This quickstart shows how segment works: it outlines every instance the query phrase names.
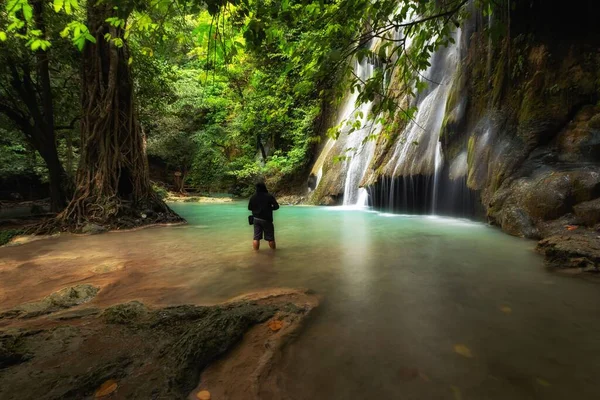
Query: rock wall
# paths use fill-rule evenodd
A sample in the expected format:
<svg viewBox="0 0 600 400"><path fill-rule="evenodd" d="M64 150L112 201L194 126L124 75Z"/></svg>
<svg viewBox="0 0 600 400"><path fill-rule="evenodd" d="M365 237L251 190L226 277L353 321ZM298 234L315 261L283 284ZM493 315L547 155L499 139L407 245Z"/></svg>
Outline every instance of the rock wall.
<svg viewBox="0 0 600 400"><path fill-rule="evenodd" d="M401 168L401 174L390 168L393 149L407 137L406 123L390 121L377 141L375 155L362 183L369 190L372 204L379 208L404 209L430 212L444 203L446 212L476 214L513 235L537 239L578 235L600 242L600 56L600 30L594 20L594 1L575 1L567 6L558 0L524 2L500 2L492 17L483 17L476 9L460 30L458 50L459 59L443 111L443 122L439 132L429 132L430 137L438 134L443 156L442 165L433 174L431 155L426 151L410 162L408 166L428 165L430 168ZM319 162L323 165L321 182L313 194L312 203L330 204L342 195L343 166L333 162L334 154ZM579 253L579 265L598 265L596 256ZM404 201L408 197L415 203L433 205L419 208ZM546 253L547 240L539 248ZM461 196L470 200L456 199L452 197ZM415 141L415 149L423 146ZM465 203L471 209L465 213ZM563 260L556 266L565 266Z"/></svg>
<svg viewBox="0 0 600 400"><path fill-rule="evenodd" d="M556 28L550 16L546 19L546 29L529 21L535 21L536 10L544 8L537 1L531 10L521 6L512 12L516 16L510 36L506 35L495 42L485 33L477 29L470 35L468 53L455 88L456 94L450 97L446 111L447 119L440 135L444 150L451 165L467 154L466 182L469 188L480 191L488 220L499 225L510 234L534 238L545 236L544 225L574 211L574 205L600 197L600 132L598 128L600 109L597 105L600 79L600 43L594 35L577 35L577 30L571 30L569 36L550 35L544 30ZM531 14L532 20L524 19L522 14Z"/></svg>

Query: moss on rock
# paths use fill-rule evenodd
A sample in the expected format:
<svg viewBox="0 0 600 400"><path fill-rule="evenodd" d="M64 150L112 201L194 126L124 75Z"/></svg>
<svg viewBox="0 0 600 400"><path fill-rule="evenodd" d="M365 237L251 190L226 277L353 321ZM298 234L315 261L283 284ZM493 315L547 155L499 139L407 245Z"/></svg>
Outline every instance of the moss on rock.
<svg viewBox="0 0 600 400"><path fill-rule="evenodd" d="M9 229L7 230L0 230L0 246L4 245L8 243L15 237L24 233L20 230L16 229Z"/></svg>
<svg viewBox="0 0 600 400"><path fill-rule="evenodd" d="M200 306L188 305L151 309L136 301L109 307L97 318L87 318L85 324L68 325L65 321L55 321L64 325L46 330L15 330L11 333L0 333L0 368L11 366L11 374L0 374L0 398L12 398L16 392L20 398L59 399L87 399L105 380L112 379L118 381L118 398L150 398L185 399L197 384L203 369L234 346L250 328L274 317L283 318L292 315L302 318L318 303L313 296L296 291L288 291L278 295L266 296L213 306ZM36 380L31 380L31 371L36 371ZM45 368L46 365L60 365L60 368Z"/></svg>
<svg viewBox="0 0 600 400"><path fill-rule="evenodd" d="M97 295L99 288L88 284L81 284L62 289L49 295L38 301L23 304L11 310L0 313L0 319L6 318L8 319L18 317L23 319L34 318L39 316L53 313L62 310L70 308L89 302Z"/></svg>
<svg viewBox="0 0 600 400"><path fill-rule="evenodd" d="M143 303L136 301L126 303L117 305L107 308L101 315L105 322L111 324L134 324L147 314L149 312Z"/></svg>

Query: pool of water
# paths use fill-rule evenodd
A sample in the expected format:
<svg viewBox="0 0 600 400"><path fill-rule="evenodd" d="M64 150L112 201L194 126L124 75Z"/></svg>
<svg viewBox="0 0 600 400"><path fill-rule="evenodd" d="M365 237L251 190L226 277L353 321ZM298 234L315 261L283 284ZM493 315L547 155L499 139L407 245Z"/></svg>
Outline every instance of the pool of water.
<svg viewBox="0 0 600 400"><path fill-rule="evenodd" d="M0 305L4 308L48 294L53 288L84 281L104 285L95 302L102 305L136 298L153 304L208 303L219 301L250 291L273 287L306 287L323 295L323 302L300 335L285 351L279 379L292 399L600 399L600 384L596 383L600 370L600 291L597 284L551 274L544 269L542 258L533 251L534 242L508 236L485 224L465 220L420 216L404 216L338 208L306 207L282 207L276 214L277 252L270 251L265 244L257 254L251 250L252 227L247 224L245 203L221 204L175 204L171 207L189 220L189 225L83 237L69 236L0 249Z"/></svg>

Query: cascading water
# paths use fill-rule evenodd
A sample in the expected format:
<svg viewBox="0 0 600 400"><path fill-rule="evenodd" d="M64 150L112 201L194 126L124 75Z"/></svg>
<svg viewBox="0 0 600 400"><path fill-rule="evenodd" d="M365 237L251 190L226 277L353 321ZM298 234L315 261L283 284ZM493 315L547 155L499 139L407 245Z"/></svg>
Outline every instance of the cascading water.
<svg viewBox="0 0 600 400"><path fill-rule="evenodd" d="M439 176L443 163L443 156L439 139L440 132L445 114L448 97L457 69L460 52L458 45L454 44L439 50L432 56L431 66L424 74L429 84L429 89L418 96L415 102L418 108L417 113L401 134L386 168L387 174L391 177L389 190L386 190L388 198L386 200L389 205L394 205L399 200L394 197L396 193L396 178L401 177L403 182L416 176L433 177L432 188L425 187L425 193L430 193L429 206L427 207L431 213L435 213L439 191ZM460 28L455 35L455 43L460 43ZM405 196L407 191L405 187L403 192Z"/></svg>
<svg viewBox="0 0 600 400"><path fill-rule="evenodd" d="M373 101L357 104L359 93L356 89L347 95L341 107L338 120L339 134L337 139L329 139L323 148L312 169L311 175L312 192L322 193L317 191L318 185L323 184L322 179L329 172L324 172L324 168L337 171L337 176L329 179L325 184L326 187L333 187L329 194L335 197L343 192L343 206L368 206L369 192L361 186L375 153L376 144L374 138L380 133L382 126L371 113L373 106ZM365 57L360 61L354 59L353 72L360 85L372 78L377 68L375 60L370 57ZM384 39L374 38L368 44L369 50L374 52ZM337 158L344 160L340 166L334 167L326 161ZM356 125L361 125L357 130Z"/></svg>
<svg viewBox="0 0 600 400"><path fill-rule="evenodd" d="M364 176L374 154L375 144L374 140L369 140L369 136L378 134L381 129L381 125L368 118L372 108L373 102L362 103L355 109L358 92L354 92L345 107L346 112L342 117L346 122L340 134L346 136L346 149L350 154L345 162L346 174L344 188L343 205L348 206L366 206L368 201L368 194L366 189L360 188L360 183ZM361 62L355 61L354 72L359 79L364 82L373 77L375 66L366 56ZM360 121L361 127L353 132L348 132L354 121ZM370 44L370 51L376 47L377 41L372 40Z"/></svg>
<svg viewBox="0 0 600 400"><path fill-rule="evenodd" d="M334 143L334 140L328 139L319 156L313 167L314 185L308 189L313 192L319 185L323 176L323 165Z"/></svg>
<svg viewBox="0 0 600 400"><path fill-rule="evenodd" d="M370 102L356 105L358 93L349 94L339 115L343 125L338 140L331 140L326 144L312 171L318 185L324 180L324 191L317 192L317 196L328 195L334 198L343 191L343 206L365 206L370 203L376 207L411 213L436 213L441 205L441 199L447 194L448 168L445 162L439 138L446 112L446 107L451 89L458 74L458 65L461 55L461 29L453 34L454 42L447 47L438 49L432 56L430 62L431 66L422 75L430 86L409 102L419 110L409 122L384 154L385 158L378 161L376 174L371 165L376 151L376 142L368 138L379 134L382 127L370 113L374 104ZM376 68L372 61L365 58L361 62L355 61L354 72L360 80L365 81L371 78ZM333 167L329 164L327 170L322 167L335 156L345 159L341 167ZM361 128L350 133L352 124L360 120ZM379 43L374 40L370 43L370 49L375 50ZM465 103L460 98L458 104L463 108ZM412 41L407 37L407 47ZM361 185L370 185L364 189Z"/></svg>

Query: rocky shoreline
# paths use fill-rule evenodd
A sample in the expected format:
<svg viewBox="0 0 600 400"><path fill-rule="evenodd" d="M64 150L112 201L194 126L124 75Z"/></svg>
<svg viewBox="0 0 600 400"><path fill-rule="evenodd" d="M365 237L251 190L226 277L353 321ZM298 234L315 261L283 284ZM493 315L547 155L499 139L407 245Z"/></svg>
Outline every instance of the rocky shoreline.
<svg viewBox="0 0 600 400"><path fill-rule="evenodd" d="M220 399L235 399L239 391L249 398L261 398L261 392L277 393L280 389L272 374L281 349L319 302L318 297L307 290L276 289L238 297L222 304L211 306L181 305L154 309L136 301L115 305L102 309L85 306L100 290L90 285L79 285L63 289L39 301L22 305L0 313L0 398L5 399L37 398L41 399L130 398L195 398L198 391L208 391Z"/></svg>
<svg viewBox="0 0 600 400"><path fill-rule="evenodd" d="M198 195L191 194L187 195L183 195L176 193L170 192L164 200L168 203L170 202L175 203L228 203L234 201L232 197L214 197Z"/></svg>

